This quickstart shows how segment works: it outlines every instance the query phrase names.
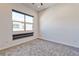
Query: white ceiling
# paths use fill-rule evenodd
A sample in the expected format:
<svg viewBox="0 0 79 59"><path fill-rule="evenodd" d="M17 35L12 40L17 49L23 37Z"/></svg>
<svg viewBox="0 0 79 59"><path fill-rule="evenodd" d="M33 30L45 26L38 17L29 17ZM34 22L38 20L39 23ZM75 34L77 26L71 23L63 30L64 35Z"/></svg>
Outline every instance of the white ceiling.
<svg viewBox="0 0 79 59"><path fill-rule="evenodd" d="M29 7L37 11L40 11L50 7L54 5L56 4L54 3L43 3L42 7L41 4L42 3L33 3L35 4L29 3L24 3L24 5Z"/></svg>

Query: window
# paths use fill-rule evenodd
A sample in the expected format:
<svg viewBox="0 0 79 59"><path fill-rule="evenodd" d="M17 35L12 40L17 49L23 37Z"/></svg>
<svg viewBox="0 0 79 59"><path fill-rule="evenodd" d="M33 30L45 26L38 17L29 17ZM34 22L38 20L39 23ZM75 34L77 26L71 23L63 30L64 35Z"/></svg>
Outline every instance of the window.
<svg viewBox="0 0 79 59"><path fill-rule="evenodd" d="M33 18L28 16L25 16L25 20L26 24L25 23L26 27L26 31L33 30L33 24L32 26L33 22Z"/></svg>
<svg viewBox="0 0 79 59"><path fill-rule="evenodd" d="M33 16L27 14L14 10L12 10L12 16L13 28L13 32L18 32L18 34L13 34L13 40L16 39L30 36L33 36L33 22L34 24L33 20ZM21 33L20 34L20 32L21 32Z"/></svg>
<svg viewBox="0 0 79 59"><path fill-rule="evenodd" d="M14 10L12 10L12 14L13 26L13 31L25 31L26 32L34 30L33 29L33 16L28 15L24 13Z"/></svg>

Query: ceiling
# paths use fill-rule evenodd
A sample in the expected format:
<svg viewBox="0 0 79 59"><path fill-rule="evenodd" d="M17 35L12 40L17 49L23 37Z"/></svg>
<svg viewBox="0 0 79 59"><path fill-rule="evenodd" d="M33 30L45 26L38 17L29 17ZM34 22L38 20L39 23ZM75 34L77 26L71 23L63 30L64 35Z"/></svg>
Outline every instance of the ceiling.
<svg viewBox="0 0 79 59"><path fill-rule="evenodd" d="M42 3L24 3L24 5L30 7L32 9L37 10L35 11L40 11L50 7L53 5L55 5L55 3L43 3L43 5L40 4Z"/></svg>

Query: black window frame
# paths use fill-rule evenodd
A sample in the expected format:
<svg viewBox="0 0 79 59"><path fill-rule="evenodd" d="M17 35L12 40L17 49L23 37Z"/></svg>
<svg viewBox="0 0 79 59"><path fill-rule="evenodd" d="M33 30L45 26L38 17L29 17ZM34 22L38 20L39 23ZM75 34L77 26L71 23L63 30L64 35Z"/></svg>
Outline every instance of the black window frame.
<svg viewBox="0 0 79 59"><path fill-rule="evenodd" d="M33 17L35 16L33 16L23 12L18 11L14 9L12 9L12 11L22 14L27 15Z"/></svg>

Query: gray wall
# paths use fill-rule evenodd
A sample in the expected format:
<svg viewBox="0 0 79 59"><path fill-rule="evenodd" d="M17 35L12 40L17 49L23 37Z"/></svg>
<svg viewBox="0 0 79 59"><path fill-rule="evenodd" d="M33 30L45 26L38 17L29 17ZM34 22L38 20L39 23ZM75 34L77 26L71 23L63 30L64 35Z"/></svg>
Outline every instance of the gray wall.
<svg viewBox="0 0 79 59"><path fill-rule="evenodd" d="M55 42L64 44L72 46L77 47L79 48L79 4L58 4L54 6L52 6L52 7L45 10L41 12L39 12L40 22L40 37L46 40L53 41Z"/></svg>
<svg viewBox="0 0 79 59"><path fill-rule="evenodd" d="M23 43L37 38L38 36L38 17L37 12L33 10L28 8L28 7L21 4L0 4L0 50L10 47L15 46L15 45ZM26 13L34 16L34 36L21 39L16 40L12 40L12 33L13 35L12 28L12 16L11 12L12 14L12 9L13 9Z"/></svg>

